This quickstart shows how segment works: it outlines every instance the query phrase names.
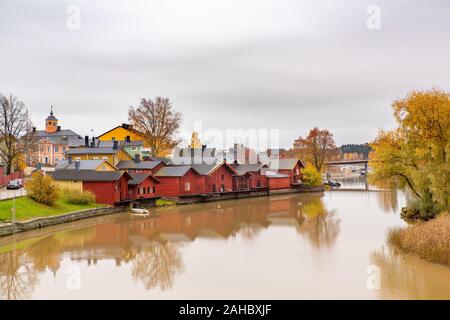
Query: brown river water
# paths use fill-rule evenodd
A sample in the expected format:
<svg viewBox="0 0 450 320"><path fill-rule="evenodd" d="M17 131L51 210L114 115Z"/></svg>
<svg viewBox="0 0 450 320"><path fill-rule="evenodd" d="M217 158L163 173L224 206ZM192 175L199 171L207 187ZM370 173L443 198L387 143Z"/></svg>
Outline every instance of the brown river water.
<svg viewBox="0 0 450 320"><path fill-rule="evenodd" d="M400 208L406 203L405 193L394 191L362 191L328 191L322 194L305 194L285 195L152 209L152 215L146 218L124 213L75 222L11 236L0 238L0 299L288 299L450 299L450 268L426 262L415 257L402 255L384 244L388 228L406 225L399 217ZM351 189L362 185L356 182L350 184Z"/></svg>

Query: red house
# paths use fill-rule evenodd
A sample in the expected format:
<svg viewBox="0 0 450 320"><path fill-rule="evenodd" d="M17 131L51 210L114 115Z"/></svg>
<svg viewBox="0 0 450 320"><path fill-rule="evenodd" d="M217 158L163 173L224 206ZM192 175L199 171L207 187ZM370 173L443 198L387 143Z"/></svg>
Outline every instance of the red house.
<svg viewBox="0 0 450 320"><path fill-rule="evenodd" d="M294 158L289 159L279 159L270 161L270 170L283 174L288 175L290 180L290 184L297 184L301 183L301 177L302 179L301 173L302 169L305 167L301 160Z"/></svg>
<svg viewBox="0 0 450 320"><path fill-rule="evenodd" d="M234 164L232 165L238 175L235 179L235 191L250 189L259 189L268 187L266 175L262 172L269 167L267 165L260 163L258 164Z"/></svg>
<svg viewBox="0 0 450 320"><path fill-rule="evenodd" d="M217 193L230 192L234 191L233 185L234 177L238 175L234 168L225 162L224 161L213 164L195 164L191 166L199 175L203 177L203 193Z"/></svg>
<svg viewBox="0 0 450 320"><path fill-rule="evenodd" d="M81 185L81 191L90 191L95 195L97 203L112 205L114 205L132 200L128 191L128 181L133 178L125 171L101 171L85 170L69 169L67 170L58 170L51 172L46 172L57 182L66 182L61 185L65 186L70 185L75 188Z"/></svg>
<svg viewBox="0 0 450 320"><path fill-rule="evenodd" d="M154 176L160 181L158 188L158 195L166 197L177 197L185 195L194 195L204 193L204 186L203 177L196 172L191 166L166 166L157 171Z"/></svg>
<svg viewBox="0 0 450 320"><path fill-rule="evenodd" d="M289 189L291 185L291 181L289 175L282 174L276 173L268 173L266 176L269 189L270 190Z"/></svg>
<svg viewBox="0 0 450 320"><path fill-rule="evenodd" d="M129 196L133 199L146 199L153 198L157 197L157 185L160 181L149 173L144 173L128 172L132 179L128 181Z"/></svg>

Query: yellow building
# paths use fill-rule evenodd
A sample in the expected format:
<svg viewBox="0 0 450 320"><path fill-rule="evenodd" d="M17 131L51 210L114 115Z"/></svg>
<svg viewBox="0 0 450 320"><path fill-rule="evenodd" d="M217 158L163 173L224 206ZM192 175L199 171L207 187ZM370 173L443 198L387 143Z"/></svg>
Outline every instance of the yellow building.
<svg viewBox="0 0 450 320"><path fill-rule="evenodd" d="M121 126L118 126L104 133L97 137L100 141L109 141L114 140L119 141L123 141L127 140L127 136L130 141L143 141L144 147L148 147L144 134L134 129L131 125L123 123Z"/></svg>
<svg viewBox="0 0 450 320"><path fill-rule="evenodd" d="M121 161L132 160L131 156L121 148L117 147L82 147L80 148L73 148L69 149L66 153L66 157L71 157L73 161L80 160L104 160L108 161L111 165L115 166Z"/></svg>

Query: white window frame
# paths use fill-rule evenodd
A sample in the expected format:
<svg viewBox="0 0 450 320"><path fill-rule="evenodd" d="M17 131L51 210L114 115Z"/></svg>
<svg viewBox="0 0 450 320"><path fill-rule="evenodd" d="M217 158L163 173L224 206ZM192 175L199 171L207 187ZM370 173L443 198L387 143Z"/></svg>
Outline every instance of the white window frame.
<svg viewBox="0 0 450 320"><path fill-rule="evenodd" d="M191 190L190 187L190 182L185 182L184 189L184 191L190 191Z"/></svg>

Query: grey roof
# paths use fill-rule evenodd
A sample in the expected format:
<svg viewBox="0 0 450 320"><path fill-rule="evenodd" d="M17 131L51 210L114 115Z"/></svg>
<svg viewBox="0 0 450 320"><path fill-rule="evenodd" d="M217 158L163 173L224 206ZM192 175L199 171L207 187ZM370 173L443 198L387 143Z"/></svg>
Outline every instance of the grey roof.
<svg viewBox="0 0 450 320"><path fill-rule="evenodd" d="M191 168L191 166L167 166L162 168L156 172L155 177L181 177L185 175Z"/></svg>
<svg viewBox="0 0 450 320"><path fill-rule="evenodd" d="M195 164L190 166L195 170L195 171L201 175L207 175L211 172L222 163L216 163L214 164Z"/></svg>
<svg viewBox="0 0 450 320"><path fill-rule="evenodd" d="M61 129L61 130L53 132L54 133L49 133L44 130L38 130L34 132L35 136L39 137L40 138L48 137L65 136L75 136L81 138L81 136L73 131L69 129Z"/></svg>
<svg viewBox="0 0 450 320"><path fill-rule="evenodd" d="M271 160L270 163L270 168L273 170L290 170L294 168L299 160L303 167L304 166L302 162L298 159L296 158L293 158L289 159L285 159Z"/></svg>
<svg viewBox="0 0 450 320"><path fill-rule="evenodd" d="M78 161L80 165L79 170L97 170L95 169L107 160L78 160ZM58 161L56 166L56 170L69 169L76 169L75 163L76 161L72 161L70 164L68 160L61 160L59 161Z"/></svg>
<svg viewBox="0 0 450 320"><path fill-rule="evenodd" d="M81 147L77 148L73 148L69 149L66 153L68 155L89 154L116 154L120 149L121 148L115 149L114 150L111 146L110 148L104 147L106 148L100 147Z"/></svg>
<svg viewBox="0 0 450 320"><path fill-rule="evenodd" d="M248 172L256 172L258 171L266 165L264 164L261 163L257 164L234 164L232 165L236 171L239 175L243 175L247 173Z"/></svg>
<svg viewBox="0 0 450 320"><path fill-rule="evenodd" d="M120 179L123 174L127 174L123 171L104 171L82 170L78 170L67 169L63 170L58 170L51 172L46 173L51 176L56 180L82 181L115 181Z"/></svg>
<svg viewBox="0 0 450 320"><path fill-rule="evenodd" d="M159 182L159 180L154 177L150 174L146 173L129 173L130 177L131 175L132 180L129 180L128 183L130 185L138 185L142 183L143 181L149 177L153 180L157 182Z"/></svg>
<svg viewBox="0 0 450 320"><path fill-rule="evenodd" d="M124 170L134 169L141 170L150 170L154 168L162 162L160 161L144 161L136 162L132 160L126 160L124 161L120 161L117 165L118 168Z"/></svg>
<svg viewBox="0 0 450 320"><path fill-rule="evenodd" d="M160 161L162 162L166 165L170 165L172 164L172 160L168 158L162 157L148 157L153 161Z"/></svg>
<svg viewBox="0 0 450 320"><path fill-rule="evenodd" d="M139 140L126 141L122 140L115 140L118 142L119 146L130 147L135 146L142 147L143 145L143 141ZM112 147L114 142L113 140L100 140L96 139L96 143L95 141L97 147Z"/></svg>
<svg viewBox="0 0 450 320"><path fill-rule="evenodd" d="M289 178L289 175L277 173L278 172L266 171L265 174L267 178Z"/></svg>

